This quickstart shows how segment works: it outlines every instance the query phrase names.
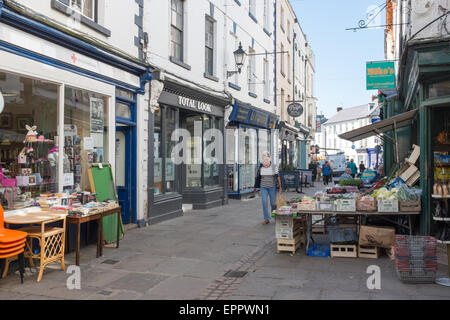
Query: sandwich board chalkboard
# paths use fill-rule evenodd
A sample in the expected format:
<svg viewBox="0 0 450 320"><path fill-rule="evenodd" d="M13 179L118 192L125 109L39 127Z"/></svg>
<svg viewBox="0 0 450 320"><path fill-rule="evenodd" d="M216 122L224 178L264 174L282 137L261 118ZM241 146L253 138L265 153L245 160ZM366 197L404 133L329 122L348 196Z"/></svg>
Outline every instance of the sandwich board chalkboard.
<svg viewBox="0 0 450 320"><path fill-rule="evenodd" d="M113 200L118 201L111 165L110 164L96 163L89 166L88 174L92 192L96 194L96 198L98 202L103 202L109 200ZM103 224L104 240L108 243L112 243L117 241L117 221L118 219L116 213L103 218ZM123 229L122 220L120 220L120 239L123 235Z"/></svg>

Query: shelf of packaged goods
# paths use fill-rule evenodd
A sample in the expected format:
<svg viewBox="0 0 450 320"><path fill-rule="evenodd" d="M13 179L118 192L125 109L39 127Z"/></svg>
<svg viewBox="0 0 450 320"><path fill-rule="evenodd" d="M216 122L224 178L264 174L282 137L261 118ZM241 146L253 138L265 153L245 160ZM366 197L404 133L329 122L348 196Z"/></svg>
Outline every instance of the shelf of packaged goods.
<svg viewBox="0 0 450 320"><path fill-rule="evenodd" d="M438 167L450 167L450 163L437 163L433 166Z"/></svg>
<svg viewBox="0 0 450 320"><path fill-rule="evenodd" d="M432 198L437 199L448 199L450 196L450 195L445 196L441 195L438 195L432 194Z"/></svg>
<svg viewBox="0 0 450 320"><path fill-rule="evenodd" d="M450 218L433 217L433 220L438 221L446 221L450 222Z"/></svg>
<svg viewBox="0 0 450 320"><path fill-rule="evenodd" d="M437 240L438 243L445 244L449 245L450 243L450 241L447 241Z"/></svg>
<svg viewBox="0 0 450 320"><path fill-rule="evenodd" d="M434 152L450 152L450 144L435 144L434 148Z"/></svg>

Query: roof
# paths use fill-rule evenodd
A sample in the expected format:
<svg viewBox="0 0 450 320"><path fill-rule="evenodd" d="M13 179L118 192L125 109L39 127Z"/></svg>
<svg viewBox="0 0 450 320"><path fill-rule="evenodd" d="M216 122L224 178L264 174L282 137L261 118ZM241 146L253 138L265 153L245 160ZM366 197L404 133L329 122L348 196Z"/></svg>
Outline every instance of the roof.
<svg viewBox="0 0 450 320"><path fill-rule="evenodd" d="M369 104L365 104L363 105L354 107L346 108L338 112L329 119L325 124L326 125L333 123L343 122L348 121L365 118L375 114L377 114L378 108L379 107L374 107L371 111L369 108Z"/></svg>
<svg viewBox="0 0 450 320"><path fill-rule="evenodd" d="M399 115L374 123L370 125L353 130L339 135L340 138L354 142L382 133L385 133L402 127L409 126L417 113L418 109L403 113Z"/></svg>

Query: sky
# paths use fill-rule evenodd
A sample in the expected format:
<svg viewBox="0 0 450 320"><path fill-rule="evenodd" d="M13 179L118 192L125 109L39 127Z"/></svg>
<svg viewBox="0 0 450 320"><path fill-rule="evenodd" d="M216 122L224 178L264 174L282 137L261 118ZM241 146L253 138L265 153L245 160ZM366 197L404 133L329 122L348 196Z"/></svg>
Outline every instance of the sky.
<svg viewBox="0 0 450 320"><path fill-rule="evenodd" d="M301 26L316 57L316 66L315 95L318 99L317 108L318 114L323 113L328 118L335 114L337 107L347 107L358 106L370 102L371 96L377 94L377 91L366 91L366 62L384 60L384 28L371 28L354 32L344 30L348 28L357 27L360 20L366 20L368 9L372 6L377 7L383 4L384 0L290 0ZM378 20L374 20L372 26L384 25L386 12L384 9L380 14Z"/></svg>

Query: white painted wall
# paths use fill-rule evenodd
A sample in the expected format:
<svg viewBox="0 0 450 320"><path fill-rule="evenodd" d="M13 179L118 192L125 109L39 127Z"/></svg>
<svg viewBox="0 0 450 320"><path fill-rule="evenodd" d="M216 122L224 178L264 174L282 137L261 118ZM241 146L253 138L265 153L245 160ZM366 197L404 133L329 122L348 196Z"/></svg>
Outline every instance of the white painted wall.
<svg viewBox="0 0 450 320"><path fill-rule="evenodd" d="M84 24L80 23L74 23L72 18L51 7L51 1L23 0L17 0L17 2L33 10L58 22L65 26L69 26L79 33L86 34L104 42L136 58L138 57L138 49L134 43L134 37L138 35L138 28L135 24L135 15L139 15L139 7L135 0L122 0L118 1L98 0L98 23L111 31L111 36L108 37Z"/></svg>

